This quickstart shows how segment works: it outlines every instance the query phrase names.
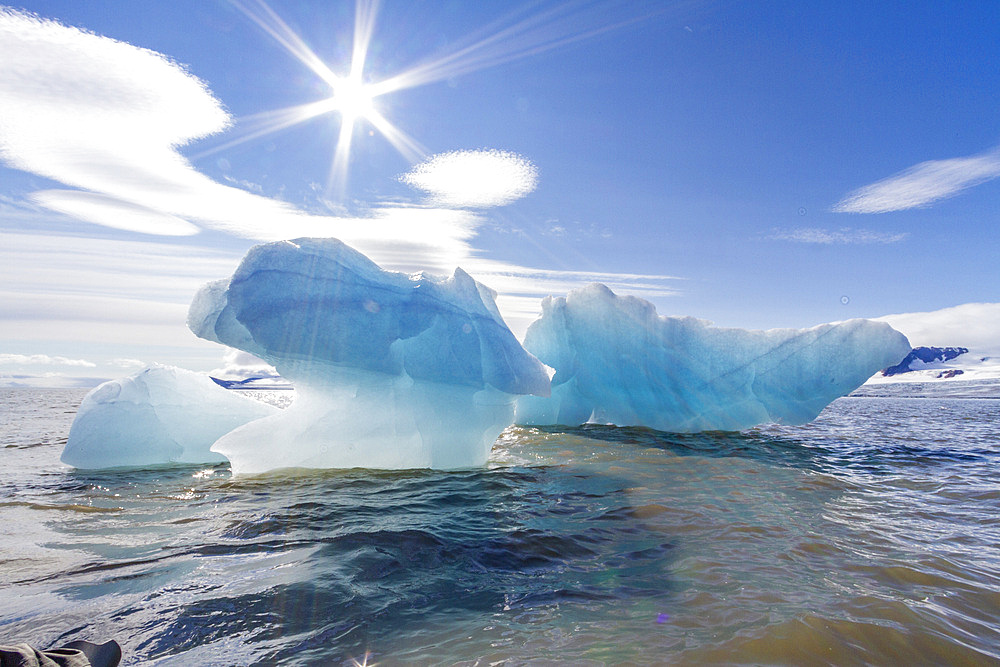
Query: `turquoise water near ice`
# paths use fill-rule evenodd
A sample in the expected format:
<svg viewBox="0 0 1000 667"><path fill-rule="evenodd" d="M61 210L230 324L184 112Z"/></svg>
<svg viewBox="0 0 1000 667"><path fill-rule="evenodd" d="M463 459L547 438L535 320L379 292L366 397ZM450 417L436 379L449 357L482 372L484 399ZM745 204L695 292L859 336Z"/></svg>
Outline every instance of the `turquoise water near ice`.
<svg viewBox="0 0 1000 667"><path fill-rule="evenodd" d="M1000 400L981 398L839 398L812 425L690 435L593 425L568 429L509 428L497 443L489 468L454 472L302 471L233 479L226 465L90 472L72 470L57 461L82 391L25 389L0 391L0 642L27 641L45 647L76 639L116 639L125 647L125 664L182 665L355 664L460 664L563 662L567 664L667 663L674 664L980 664L1000 661Z"/></svg>

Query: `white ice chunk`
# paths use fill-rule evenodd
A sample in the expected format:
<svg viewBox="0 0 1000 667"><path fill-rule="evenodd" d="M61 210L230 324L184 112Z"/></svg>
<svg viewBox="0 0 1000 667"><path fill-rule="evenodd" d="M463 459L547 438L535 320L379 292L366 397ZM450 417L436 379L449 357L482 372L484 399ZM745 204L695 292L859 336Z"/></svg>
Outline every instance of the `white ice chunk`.
<svg viewBox="0 0 1000 667"><path fill-rule="evenodd" d="M756 331L716 327L701 319L658 316L652 303L632 296L617 296L604 285L593 284L562 297L544 299L542 316L527 329L524 346L554 371L551 397L524 396L517 402L516 423L536 425L562 424L575 425L590 421L623 425L640 425L669 432L693 432L709 430L739 430L765 423L803 424L815 418L828 403L862 385L874 372L900 361L911 349L905 337L886 324L858 319L801 330L787 329Z"/></svg>
<svg viewBox="0 0 1000 667"><path fill-rule="evenodd" d="M337 239L297 239L252 247L231 279L208 284L197 294L190 308L188 323L195 335L243 350L267 361L296 386L297 401L281 414L242 427L220 439L212 449L229 457L235 473L261 472L282 467L459 468L484 464L497 435L513 421L513 404L518 394L548 394L549 382L542 365L522 348L496 311L495 293L458 268L449 279L388 272Z"/></svg>
<svg viewBox="0 0 1000 667"><path fill-rule="evenodd" d="M86 395L73 422L61 461L78 468L89 469L116 467L133 467L171 463L208 463L225 461L221 455L210 451L211 445L222 435L243 424L278 412L277 408L239 395L220 387L207 376L174 367L154 365L128 377L103 383Z"/></svg>

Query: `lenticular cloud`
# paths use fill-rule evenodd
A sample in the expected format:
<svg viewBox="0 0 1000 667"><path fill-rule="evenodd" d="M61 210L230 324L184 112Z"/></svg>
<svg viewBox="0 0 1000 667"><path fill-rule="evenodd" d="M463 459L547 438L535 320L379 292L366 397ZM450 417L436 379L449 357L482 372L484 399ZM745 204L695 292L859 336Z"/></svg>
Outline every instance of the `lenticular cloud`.
<svg viewBox="0 0 1000 667"><path fill-rule="evenodd" d="M206 226L253 239L284 238L290 228L301 234L323 234L339 219L308 215L287 204L215 182L195 169L177 148L229 128L232 119L202 81L162 54L27 14L0 7L0 158L12 167L54 180L75 190L45 190L32 198L44 207L93 223L158 235L186 235Z"/></svg>
<svg viewBox="0 0 1000 667"><path fill-rule="evenodd" d="M12 166L90 192L50 191L39 195L38 203L103 225L115 218L116 207L127 222L113 225L150 233L187 234L196 230L187 222L164 214L137 216L137 208L148 208L157 188L142 187L151 183L160 187L195 173L176 151L176 147L227 128L230 117L201 81L159 53L11 10L0 9L0 118L0 156Z"/></svg>
<svg viewBox="0 0 1000 667"><path fill-rule="evenodd" d="M506 205L527 195L536 188L538 176L537 168L528 159L514 153L496 150L457 151L436 155L400 178L404 183L428 193L436 205L459 208L482 208Z"/></svg>

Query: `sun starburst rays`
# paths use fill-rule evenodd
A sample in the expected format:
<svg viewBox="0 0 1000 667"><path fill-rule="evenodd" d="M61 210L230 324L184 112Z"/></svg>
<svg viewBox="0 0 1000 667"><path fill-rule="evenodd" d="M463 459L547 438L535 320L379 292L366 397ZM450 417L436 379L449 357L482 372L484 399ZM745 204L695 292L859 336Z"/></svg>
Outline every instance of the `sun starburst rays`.
<svg viewBox="0 0 1000 667"><path fill-rule="evenodd" d="M231 4L281 45L292 55L325 81L332 84L337 78L335 74L309 47L300 36L296 33L262 0L249 0L249 4L240 0L230 0Z"/></svg>
<svg viewBox="0 0 1000 667"><path fill-rule="evenodd" d="M333 154L327 189L336 191L342 195L346 192L348 169L355 128L360 121L367 121L376 129L408 160L420 159L422 151L417 143L389 121L375 106L374 99L384 93L364 81L365 65L376 21L379 4L377 0L357 0L356 6L351 60L347 76L338 75L262 0L230 0L232 4L331 88L331 94L328 98L312 103L257 115L248 119L241 119L240 124L252 128L239 138L200 154L197 157L284 129L326 113L336 113L340 119L340 126Z"/></svg>
<svg viewBox="0 0 1000 667"><path fill-rule="evenodd" d="M427 157L427 150L395 125L377 108L376 99L397 91L426 85L531 56L644 20L664 10L608 21L606 11L587 3L567 2L539 13L524 15L532 9L528 4L464 39L449 52L379 81L365 81L364 71L379 9L379 0L356 0L351 58L346 75L338 75L263 0L228 0L235 7L330 87L331 96L316 102L240 119L237 125L249 128L243 136L199 154L196 158L278 131L327 113L338 114L340 124L336 146L333 151L327 190L346 195L348 169L355 130L360 122L367 122L404 157L413 163Z"/></svg>
<svg viewBox="0 0 1000 667"><path fill-rule="evenodd" d="M286 108L267 111L242 117L237 120L235 130L235 137L225 142L203 150L190 156L191 160L198 160L256 139L288 128L336 110L332 97L318 101Z"/></svg>
<svg viewBox="0 0 1000 667"><path fill-rule="evenodd" d="M360 82L363 75L364 66L367 60L368 49L374 32L379 2L378 0L356 0L354 32L350 78Z"/></svg>

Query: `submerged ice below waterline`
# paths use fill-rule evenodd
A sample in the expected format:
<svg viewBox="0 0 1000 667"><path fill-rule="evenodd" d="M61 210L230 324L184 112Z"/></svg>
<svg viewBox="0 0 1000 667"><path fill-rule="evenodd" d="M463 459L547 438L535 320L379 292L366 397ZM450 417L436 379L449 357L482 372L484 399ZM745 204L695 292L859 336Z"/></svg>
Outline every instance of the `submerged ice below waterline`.
<svg viewBox="0 0 1000 667"><path fill-rule="evenodd" d="M806 329L777 329L758 331L716 327L696 318L658 317L654 305L637 297L616 295L604 285L593 284L562 297L544 299L542 316L529 327L524 342L526 349L555 370L550 397L525 396L517 402L516 422L530 425L600 423L644 426L668 432L739 430L766 423L803 424L815 418L827 404L861 386L872 374L904 358L911 348L905 337L884 323L858 319Z"/></svg>
<svg viewBox="0 0 1000 667"><path fill-rule="evenodd" d="M448 279L386 271L337 239L299 239L252 247L231 279L208 284L196 295L189 312L189 326L197 336L251 353L269 362L296 386L297 401L282 413L246 425L220 438L212 448L229 458L236 473L250 473L289 467L338 468L463 468L485 464L497 435L513 421L513 404L518 394L547 394L550 383L542 365L519 344L496 310L495 293L458 268Z"/></svg>

